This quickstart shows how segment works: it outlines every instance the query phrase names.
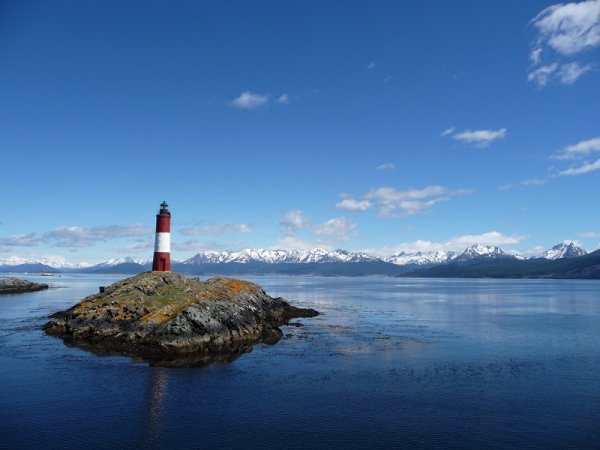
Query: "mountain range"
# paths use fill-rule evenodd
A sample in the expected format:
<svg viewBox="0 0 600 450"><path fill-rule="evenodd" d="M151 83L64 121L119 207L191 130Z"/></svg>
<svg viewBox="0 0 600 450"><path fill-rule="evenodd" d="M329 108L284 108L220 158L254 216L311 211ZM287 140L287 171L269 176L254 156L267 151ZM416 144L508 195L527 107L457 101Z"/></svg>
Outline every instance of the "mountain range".
<svg viewBox="0 0 600 450"><path fill-rule="evenodd" d="M205 273L231 275L236 274L266 274L325 275L389 275L412 274L416 276L427 276L423 270L431 269L439 271L446 267L482 265L487 262L500 261L510 265L522 261L549 261L579 258L587 254L585 250L573 243L561 243L544 252L541 256L527 258L521 255L508 253L496 246L474 245L461 252L444 251L407 253L401 252L385 257L376 257L363 252L356 252L339 249L331 251L320 248L308 250L291 250L245 249L237 252L229 251L204 251L184 261L172 261L172 270L187 273ZM92 265L70 263L63 258L50 258L35 260L12 257L7 259L0 259L0 272L71 272L94 273L139 273L151 268L151 259L138 259L130 257L114 259Z"/></svg>
<svg viewBox="0 0 600 450"><path fill-rule="evenodd" d="M600 249L591 253L579 256L555 258L556 259L534 258L523 260L502 258L483 260L474 260L469 263L451 262L425 268L420 268L399 274L396 276L430 278L534 278L538 279L545 278L574 279L600 279Z"/></svg>

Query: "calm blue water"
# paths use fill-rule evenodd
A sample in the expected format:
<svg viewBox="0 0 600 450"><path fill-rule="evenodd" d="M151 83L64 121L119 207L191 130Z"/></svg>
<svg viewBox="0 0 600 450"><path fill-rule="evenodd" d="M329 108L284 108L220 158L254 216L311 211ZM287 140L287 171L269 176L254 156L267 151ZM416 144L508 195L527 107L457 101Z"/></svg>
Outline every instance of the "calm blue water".
<svg viewBox="0 0 600 450"><path fill-rule="evenodd" d="M284 297L296 305L315 308L323 313L317 318L300 320L305 327L284 327L285 337L276 346L259 345L230 364L193 369L155 368L125 357L98 357L77 348L67 348L60 340L45 336L41 330L48 314L69 307L78 300L121 277L72 275L61 277L28 277L61 286L50 291L0 297L0 448L320 448L409 447L428 448L600 448L600 282L588 281L483 280L421 280L380 278L253 277L272 295Z"/></svg>

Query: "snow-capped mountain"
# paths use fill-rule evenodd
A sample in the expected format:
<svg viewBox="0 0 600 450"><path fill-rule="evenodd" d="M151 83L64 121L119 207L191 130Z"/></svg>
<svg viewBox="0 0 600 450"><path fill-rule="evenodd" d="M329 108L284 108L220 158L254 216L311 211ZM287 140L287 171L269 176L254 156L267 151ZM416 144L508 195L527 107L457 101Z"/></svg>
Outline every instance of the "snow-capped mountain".
<svg viewBox="0 0 600 450"><path fill-rule="evenodd" d="M512 251L508 253L495 246L474 245L459 253L442 251L432 252L401 252L385 257L375 257L363 252L348 251L343 249L329 250L318 248L307 250L246 249L239 251L204 251L184 261L172 260L175 270L193 273L206 270L205 265L223 265L223 267L209 267L216 273L271 273L270 271L293 274L327 273L361 275L359 274L381 274L394 275L399 272L412 270L416 266L425 267L439 265L450 262L465 263L480 259L499 259L516 260L530 259ZM108 260L94 265L87 263L74 263L61 256L52 256L33 258L11 257L0 259L0 272L15 271L55 271L101 273L137 273L144 270L149 270L152 260L147 258L126 257ZM588 254L585 250L575 244L566 242L557 245L546 251L542 257L548 259L572 258ZM230 263L244 264L243 269L235 265ZM348 263L346 268L338 265ZM333 267L326 263L336 263ZM269 268L264 265L274 264ZM282 264L290 266L277 266Z"/></svg>
<svg viewBox="0 0 600 450"><path fill-rule="evenodd" d="M339 262L351 263L375 261L380 259L361 252L355 252L339 249L334 250L336 251L328 251L321 248L314 248L316 249L301 251L291 251L288 258L289 262L300 263L316 263Z"/></svg>
<svg viewBox="0 0 600 450"><path fill-rule="evenodd" d="M135 264L144 265L149 264L153 261L150 259L144 259L129 257L125 257L121 258L111 259L110 260L97 264L93 267L99 268L104 267L113 267L122 264Z"/></svg>
<svg viewBox="0 0 600 450"><path fill-rule="evenodd" d="M436 251L434 252L420 252L412 253L400 252L387 257L381 258L386 262L401 266L406 265L418 265L418 266L439 264L447 262L457 255L453 252Z"/></svg>
<svg viewBox="0 0 600 450"><path fill-rule="evenodd" d="M274 263L286 262L291 252L284 250L254 249L245 249L237 252L231 251L204 251L195 255L187 260L183 261L183 264L190 264L194 265L203 264L215 264L238 263L246 264L251 262Z"/></svg>
<svg viewBox="0 0 600 450"><path fill-rule="evenodd" d="M245 264L252 262L269 263L308 263L355 262L376 261L379 259L360 252L352 252L339 249L334 251L330 251L320 248L308 250L281 250L259 249L245 249L239 252L225 251L218 252L214 251L205 251L197 254L193 257L182 263L194 265L205 264L240 263Z"/></svg>
<svg viewBox="0 0 600 450"><path fill-rule="evenodd" d="M71 262L62 256L47 256L35 258L23 258L15 256L12 256L4 259L0 258L0 267L3 266L8 267L24 265L37 265L39 264L51 267L57 269L80 269L89 267L93 264L81 262Z"/></svg>
<svg viewBox="0 0 600 450"><path fill-rule="evenodd" d="M585 255L589 252L571 242L571 243L562 242L554 246L550 249L543 253L542 258L553 260L565 258L571 258Z"/></svg>
<svg viewBox="0 0 600 450"><path fill-rule="evenodd" d="M452 260L458 262L484 258L487 259L517 259L514 255L509 254L505 252L496 246L488 246L477 244L466 249Z"/></svg>
<svg viewBox="0 0 600 450"><path fill-rule="evenodd" d="M531 258L531 256L527 256L522 254L517 251L509 251L508 254L513 256L515 259L520 260L526 260Z"/></svg>

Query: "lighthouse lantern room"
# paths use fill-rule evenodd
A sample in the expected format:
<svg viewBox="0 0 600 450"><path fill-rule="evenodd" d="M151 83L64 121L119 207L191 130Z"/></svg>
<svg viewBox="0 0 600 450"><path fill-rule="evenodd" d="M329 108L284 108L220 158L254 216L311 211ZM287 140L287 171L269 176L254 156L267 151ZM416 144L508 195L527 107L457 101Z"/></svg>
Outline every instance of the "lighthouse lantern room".
<svg viewBox="0 0 600 450"><path fill-rule="evenodd" d="M168 208L168 204L164 201L160 206L159 212L156 217L156 228L155 247L152 270L155 271L171 271L170 250L170 228L171 214Z"/></svg>

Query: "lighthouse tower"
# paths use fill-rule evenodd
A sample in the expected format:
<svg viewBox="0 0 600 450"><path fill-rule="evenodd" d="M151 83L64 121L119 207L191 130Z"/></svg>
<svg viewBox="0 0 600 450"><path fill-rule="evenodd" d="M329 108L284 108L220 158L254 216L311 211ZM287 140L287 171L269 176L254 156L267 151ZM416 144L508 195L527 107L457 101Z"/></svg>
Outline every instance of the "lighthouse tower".
<svg viewBox="0 0 600 450"><path fill-rule="evenodd" d="M153 261L152 271L171 271L170 250L170 227L171 215L168 209L168 205L164 200L160 207L159 212L156 217L156 226L155 249Z"/></svg>

